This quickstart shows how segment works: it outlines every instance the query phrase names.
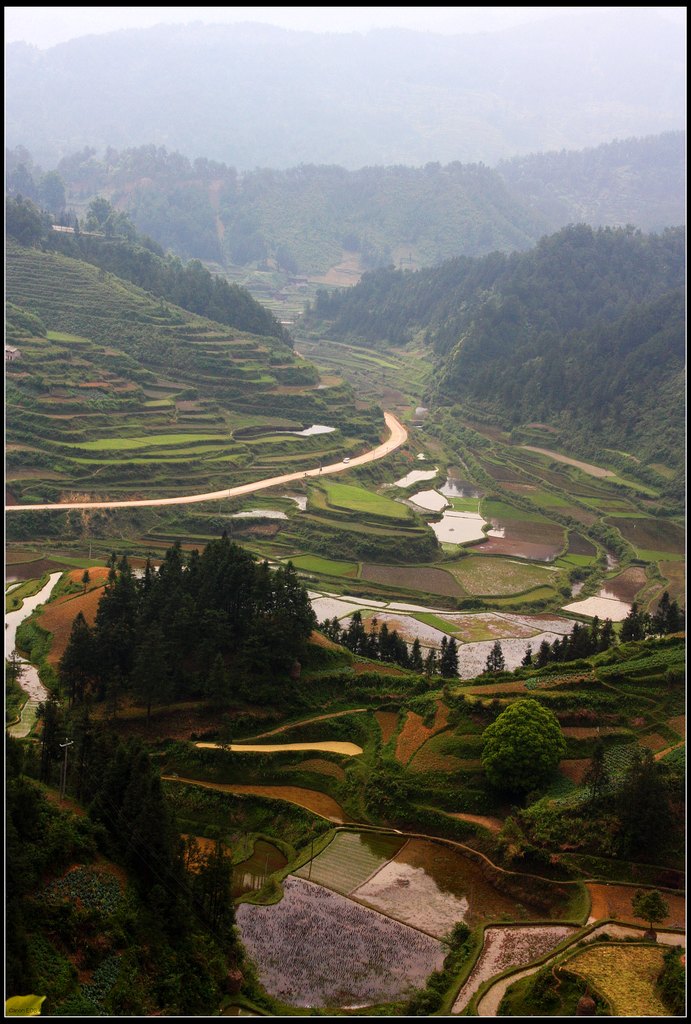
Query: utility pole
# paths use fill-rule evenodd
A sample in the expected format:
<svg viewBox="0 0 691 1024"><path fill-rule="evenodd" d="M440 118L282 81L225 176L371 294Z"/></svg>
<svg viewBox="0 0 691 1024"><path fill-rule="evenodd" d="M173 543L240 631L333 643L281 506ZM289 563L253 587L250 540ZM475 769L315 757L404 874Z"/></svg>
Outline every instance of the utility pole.
<svg viewBox="0 0 691 1024"><path fill-rule="evenodd" d="M61 775L60 798L60 802L64 799L66 787L67 771L67 765L68 749L75 741L68 741L67 736L64 744L59 744L61 748L64 748L65 753Z"/></svg>

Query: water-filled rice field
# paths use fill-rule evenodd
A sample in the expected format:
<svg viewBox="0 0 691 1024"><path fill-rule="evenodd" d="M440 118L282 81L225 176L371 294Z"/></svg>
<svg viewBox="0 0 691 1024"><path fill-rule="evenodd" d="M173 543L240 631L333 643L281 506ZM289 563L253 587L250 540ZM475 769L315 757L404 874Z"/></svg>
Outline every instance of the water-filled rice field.
<svg viewBox="0 0 691 1024"><path fill-rule="evenodd" d="M264 840L258 839L255 843L251 856L245 860L233 866L233 878L232 895L234 899L245 893L256 890L262 887L270 874L285 867L287 860L283 853L274 845Z"/></svg>
<svg viewBox="0 0 691 1024"><path fill-rule="evenodd" d="M401 837L377 834L350 832L337 832L328 846L310 862L294 872L300 877L307 878L339 893L348 894L384 865L400 849L404 842Z"/></svg>
<svg viewBox="0 0 691 1024"><path fill-rule="evenodd" d="M410 839L389 863L351 893L353 897L397 919L440 937L448 933L455 922L463 920L472 928L481 922L506 918L514 920L533 920L550 916L513 896L505 895L488 881L480 865L449 846L424 839Z"/></svg>
<svg viewBox="0 0 691 1024"><path fill-rule="evenodd" d="M481 984L507 968L525 965L546 954L577 929L569 926L523 926L521 927L492 927L485 930L483 948L467 980L459 992L452 1008L454 1014L460 1013ZM479 1012L484 1015L483 1010L479 1007Z"/></svg>
<svg viewBox="0 0 691 1024"><path fill-rule="evenodd" d="M284 880L284 897L273 906L240 905L237 910L237 923L244 946L257 965L260 981L271 995L293 1005L305 1007L356 1007L401 999L423 986L429 974L442 966L446 950L438 940L362 906L346 897L301 878L290 876Z"/></svg>
<svg viewBox="0 0 691 1024"><path fill-rule="evenodd" d="M602 589L598 593L598 597L630 603L634 601L638 593L645 584L647 579L645 571L642 567L631 567L615 577L604 581Z"/></svg>
<svg viewBox="0 0 691 1024"><path fill-rule="evenodd" d="M682 527L668 520L647 518L628 518L608 517L606 522L617 528L624 538L636 548L638 552L645 551L653 551L678 554L682 554L685 549L685 534Z"/></svg>

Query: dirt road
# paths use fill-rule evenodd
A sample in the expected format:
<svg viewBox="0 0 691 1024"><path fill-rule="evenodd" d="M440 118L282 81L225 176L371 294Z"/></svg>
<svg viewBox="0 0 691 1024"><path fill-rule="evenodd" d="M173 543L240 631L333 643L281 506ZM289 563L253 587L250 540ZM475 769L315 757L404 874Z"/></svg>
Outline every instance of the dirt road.
<svg viewBox="0 0 691 1024"><path fill-rule="evenodd" d="M104 501L46 504L18 505L5 506L5 513L14 513L24 511L73 510L77 509L104 508L110 509L190 504L216 500L243 495L289 483L309 477L320 476L341 472L366 463L377 460L389 454L401 446L406 440L408 436L407 430L391 412L384 412L385 420L390 432L389 438L374 449L362 455L351 457L348 462L339 462L320 468L296 472L219 491L203 494L181 496L169 498L155 498L117 501Z"/></svg>

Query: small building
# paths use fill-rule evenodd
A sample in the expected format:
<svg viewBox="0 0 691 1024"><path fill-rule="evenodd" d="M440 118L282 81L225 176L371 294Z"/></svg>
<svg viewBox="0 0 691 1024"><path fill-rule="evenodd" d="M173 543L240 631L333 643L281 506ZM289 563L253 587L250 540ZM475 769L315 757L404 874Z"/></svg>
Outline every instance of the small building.
<svg viewBox="0 0 691 1024"><path fill-rule="evenodd" d="M12 362L18 360L20 357L20 351L16 348L5 343L5 362Z"/></svg>

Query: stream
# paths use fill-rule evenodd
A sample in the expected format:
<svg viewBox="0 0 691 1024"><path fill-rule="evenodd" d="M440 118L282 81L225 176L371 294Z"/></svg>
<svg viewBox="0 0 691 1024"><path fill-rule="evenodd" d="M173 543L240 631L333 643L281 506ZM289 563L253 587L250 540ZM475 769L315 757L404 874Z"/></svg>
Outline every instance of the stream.
<svg viewBox="0 0 691 1024"><path fill-rule="evenodd" d="M35 709L37 705L48 698L49 694L39 677L37 668L22 658L18 658L23 671L18 682L29 698L23 709L19 722L7 728L9 735L17 738L27 736L33 723ZM5 658L10 659L15 649L17 626L31 615L39 605L45 603L63 572L56 572L51 574L48 581L38 593L24 600L21 609L5 614Z"/></svg>

